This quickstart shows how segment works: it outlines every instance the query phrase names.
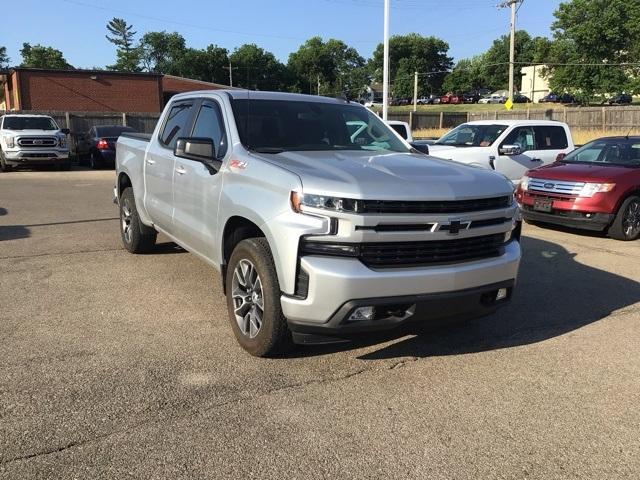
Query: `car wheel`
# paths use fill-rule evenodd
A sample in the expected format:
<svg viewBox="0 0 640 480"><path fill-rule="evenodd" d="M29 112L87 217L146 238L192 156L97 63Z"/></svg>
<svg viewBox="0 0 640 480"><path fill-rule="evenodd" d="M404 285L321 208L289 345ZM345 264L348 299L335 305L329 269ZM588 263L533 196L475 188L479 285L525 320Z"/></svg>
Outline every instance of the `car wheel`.
<svg viewBox="0 0 640 480"><path fill-rule="evenodd" d="M629 197L624 201L619 209L613 222L608 231L608 235L616 240L629 241L637 239L640 235L640 197L635 195Z"/></svg>
<svg viewBox="0 0 640 480"><path fill-rule="evenodd" d="M253 356L266 357L286 353L293 345L291 333L288 328L286 320L282 312L280 301L280 288L271 251L265 238L252 238L241 241L234 250L231 256L226 273L227 303L230 322L235 336L239 344Z"/></svg>
<svg viewBox="0 0 640 480"><path fill-rule="evenodd" d="M137 210L132 187L127 187L122 193L119 200L119 212L121 237L123 245L129 252L138 254L151 252L156 242L157 233L154 229L145 225L141 222Z"/></svg>
<svg viewBox="0 0 640 480"><path fill-rule="evenodd" d="M8 172L12 170L12 167L6 163L3 152L0 149L0 171L4 172Z"/></svg>
<svg viewBox="0 0 640 480"><path fill-rule="evenodd" d="M100 156L97 152L93 151L90 153L89 164L90 168L96 170L102 168L103 164L102 158Z"/></svg>

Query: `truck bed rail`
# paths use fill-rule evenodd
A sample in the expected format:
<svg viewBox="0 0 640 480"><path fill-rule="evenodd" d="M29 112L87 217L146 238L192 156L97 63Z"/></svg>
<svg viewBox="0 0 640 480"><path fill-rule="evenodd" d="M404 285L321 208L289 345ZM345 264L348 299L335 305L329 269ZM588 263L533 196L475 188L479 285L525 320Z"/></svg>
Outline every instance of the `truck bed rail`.
<svg viewBox="0 0 640 480"><path fill-rule="evenodd" d="M143 141L148 142L151 140L152 134L148 134L131 132L124 132L119 136L124 137L132 138Z"/></svg>

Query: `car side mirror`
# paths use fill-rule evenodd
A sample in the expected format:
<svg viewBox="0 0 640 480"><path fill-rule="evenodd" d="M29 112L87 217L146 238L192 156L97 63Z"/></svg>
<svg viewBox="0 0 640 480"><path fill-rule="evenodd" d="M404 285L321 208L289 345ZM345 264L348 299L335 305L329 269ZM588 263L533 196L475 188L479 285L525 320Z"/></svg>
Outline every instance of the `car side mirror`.
<svg viewBox="0 0 640 480"><path fill-rule="evenodd" d="M413 148L419 152L424 154L429 155L429 148L427 144L410 143L410 144Z"/></svg>
<svg viewBox="0 0 640 480"><path fill-rule="evenodd" d="M217 173L222 163L216 157L214 142L211 138L197 137L182 137L177 139L174 149L174 154L176 157L183 158L199 162L203 164L208 169L211 174Z"/></svg>
<svg viewBox="0 0 640 480"><path fill-rule="evenodd" d="M520 155L522 152L522 148L518 145L504 145L499 149L499 153L502 155L506 155L510 156L515 155Z"/></svg>
<svg viewBox="0 0 640 480"><path fill-rule="evenodd" d="M60 130L63 134L68 135L70 134L70 129L68 128L63 128Z"/></svg>

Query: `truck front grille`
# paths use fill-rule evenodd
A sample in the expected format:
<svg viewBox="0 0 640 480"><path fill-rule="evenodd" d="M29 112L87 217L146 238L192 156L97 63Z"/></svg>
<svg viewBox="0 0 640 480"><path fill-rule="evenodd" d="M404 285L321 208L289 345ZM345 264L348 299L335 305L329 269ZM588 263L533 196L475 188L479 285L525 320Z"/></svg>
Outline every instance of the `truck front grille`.
<svg viewBox="0 0 640 480"><path fill-rule="evenodd" d="M337 243L306 241L301 244L301 255L321 255L354 257L370 268L391 268L414 267L451 263L495 257L501 255L504 245L505 233L448 240L405 242L347 243Z"/></svg>
<svg viewBox="0 0 640 480"><path fill-rule="evenodd" d="M497 197L478 199L447 201L397 201L375 200L366 200L358 201L359 213L380 214L439 214L462 213L508 208L512 200L510 196Z"/></svg>
<svg viewBox="0 0 640 480"><path fill-rule="evenodd" d="M43 147L48 148L56 146L59 143L55 137L21 137L16 141L20 147L29 147L38 148Z"/></svg>

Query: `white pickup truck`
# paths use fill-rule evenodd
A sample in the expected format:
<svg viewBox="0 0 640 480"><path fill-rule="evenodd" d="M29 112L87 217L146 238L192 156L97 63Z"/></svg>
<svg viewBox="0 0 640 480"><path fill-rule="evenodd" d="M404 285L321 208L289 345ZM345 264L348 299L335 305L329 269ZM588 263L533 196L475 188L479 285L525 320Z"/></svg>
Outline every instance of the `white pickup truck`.
<svg viewBox="0 0 640 480"><path fill-rule="evenodd" d="M323 97L278 93L217 90L185 93L172 97L151 136L124 133L117 142L115 198L120 209L120 228L123 244L132 254L151 251L159 231L221 272L231 326L240 345L255 356L271 355L285 350L293 341L307 343L347 338L412 323L486 316L509 301L520 263L520 223L511 183L499 174L418 154L373 113L357 103Z"/></svg>
<svg viewBox="0 0 640 480"><path fill-rule="evenodd" d="M0 169L5 172L16 166L39 165L55 165L66 171L70 168L69 151L67 137L69 130L65 128L60 128L53 118L45 115L25 114L6 114L0 118Z"/></svg>
<svg viewBox="0 0 640 480"><path fill-rule="evenodd" d="M434 156L487 169L491 169L503 174L515 184L519 184L523 175L529 170L555 162L559 154L566 154L575 149L568 125L556 121L534 120L485 120L467 122L455 128L429 146L429 153Z"/></svg>

